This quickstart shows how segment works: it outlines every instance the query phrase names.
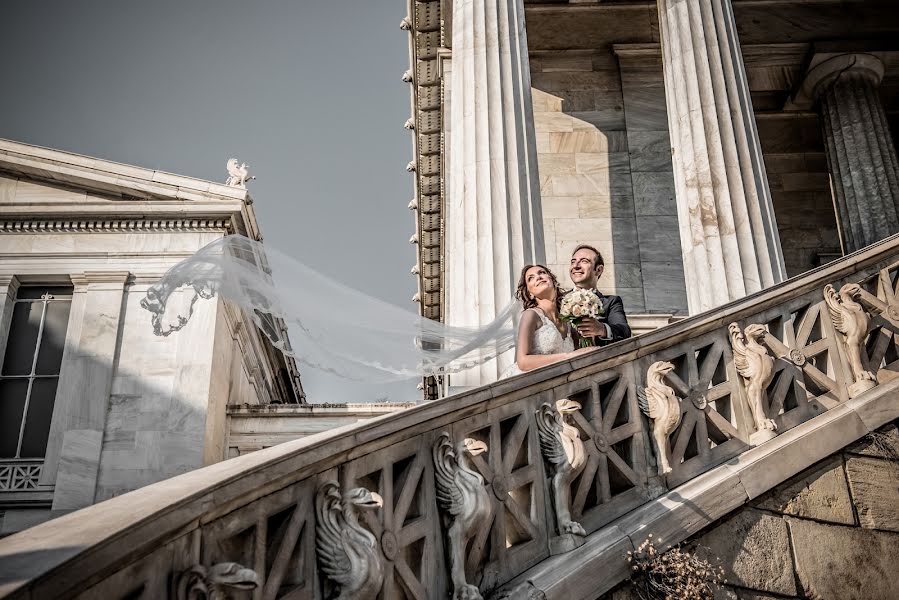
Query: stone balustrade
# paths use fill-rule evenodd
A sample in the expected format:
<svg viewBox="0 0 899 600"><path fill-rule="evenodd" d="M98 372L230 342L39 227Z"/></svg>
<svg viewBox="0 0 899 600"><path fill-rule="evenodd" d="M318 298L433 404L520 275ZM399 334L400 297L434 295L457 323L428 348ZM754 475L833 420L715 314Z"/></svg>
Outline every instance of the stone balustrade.
<svg viewBox="0 0 899 600"><path fill-rule="evenodd" d="M738 301L593 353L435 402L275 446L191 472L69 514L0 541L0 595L12 598L156 598L182 596L200 588L252 598L430 598L525 597L525 588L548 598L596 597L627 575L623 552L633 548L634 536L660 530L672 544L831 452L896 417L899 364L899 235L840 260Z"/></svg>

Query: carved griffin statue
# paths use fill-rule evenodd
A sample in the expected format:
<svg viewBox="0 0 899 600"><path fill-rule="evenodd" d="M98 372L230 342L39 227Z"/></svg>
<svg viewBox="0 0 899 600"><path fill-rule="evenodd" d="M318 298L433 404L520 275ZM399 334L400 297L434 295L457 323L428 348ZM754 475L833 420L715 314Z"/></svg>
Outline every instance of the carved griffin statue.
<svg viewBox="0 0 899 600"><path fill-rule="evenodd" d="M482 596L476 586L467 583L465 575L465 550L468 542L478 531L490 526L493 509L483 478L472 466L470 458L488 451L486 443L466 437L454 447L448 433L443 432L438 438L433 448L433 455L438 503L450 524L447 532L451 577L453 588L453 600L481 600Z"/></svg>
<svg viewBox="0 0 899 600"><path fill-rule="evenodd" d="M253 570L232 562L222 562L208 568L202 565L196 565L180 574L176 584L176 600L224 600L230 597L228 590L252 590L259 586L259 577Z"/></svg>
<svg viewBox="0 0 899 600"><path fill-rule="evenodd" d="M255 176L250 176L248 172L250 166L245 163L239 164L237 158L232 158L227 161L226 167L229 175L226 181L226 185L243 189L246 189L246 182L255 179Z"/></svg>
<svg viewBox="0 0 899 600"><path fill-rule="evenodd" d="M339 586L338 600L374 600L381 589L384 576L384 559L374 535L358 523L357 511L375 509L384 505L381 496L364 488L352 488L341 497L337 481L328 481L320 488L316 498L316 544L317 554L322 571Z"/></svg>
<svg viewBox="0 0 899 600"><path fill-rule="evenodd" d="M857 301L862 292L859 284L847 284L841 287L838 294L831 284L827 284L824 289L824 298L829 310L834 328L845 336L849 364L855 381L849 388L851 397L875 386L875 377L873 373L865 368L862 358L862 351L868 331L869 318L864 308Z"/></svg>
<svg viewBox="0 0 899 600"><path fill-rule="evenodd" d="M776 423L771 419L767 418L765 410L766 389L773 379L774 371L774 358L768 354L766 347L761 344L767 332L764 326L759 324L749 324L742 333L739 326L736 322L731 324L727 327L731 338L734 362L737 372L744 381L750 409L752 413L757 431L776 431Z"/></svg>
<svg viewBox="0 0 899 600"><path fill-rule="evenodd" d="M570 513L570 484L582 471L586 464L586 453L583 441L579 438L579 430L568 421L569 415L580 410L581 406L578 402L564 398L556 401L554 408L550 403L541 404L536 413L536 422L540 440L541 449L545 458L553 467L552 485L554 497L554 505L559 534L572 534L585 537L586 533L580 524L572 520Z"/></svg>
<svg viewBox="0 0 899 600"><path fill-rule="evenodd" d="M662 476L672 471L670 464L669 436L677 428L681 421L682 415L680 402L673 389L664 382L664 377L674 369L674 365L666 361L660 361L652 364L647 371L646 379L647 383L646 387L637 391L638 399L638 404L643 413L652 421L651 434L653 439L658 466L658 474Z"/></svg>

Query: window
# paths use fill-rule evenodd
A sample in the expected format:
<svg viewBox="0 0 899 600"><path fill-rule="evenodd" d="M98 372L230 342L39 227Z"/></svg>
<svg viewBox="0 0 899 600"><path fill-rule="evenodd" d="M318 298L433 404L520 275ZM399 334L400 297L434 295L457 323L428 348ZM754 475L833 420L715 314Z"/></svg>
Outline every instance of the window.
<svg viewBox="0 0 899 600"><path fill-rule="evenodd" d="M72 296L73 287L24 285L18 289L8 333L6 350L0 373L0 459L41 458L45 455L60 369Z"/></svg>

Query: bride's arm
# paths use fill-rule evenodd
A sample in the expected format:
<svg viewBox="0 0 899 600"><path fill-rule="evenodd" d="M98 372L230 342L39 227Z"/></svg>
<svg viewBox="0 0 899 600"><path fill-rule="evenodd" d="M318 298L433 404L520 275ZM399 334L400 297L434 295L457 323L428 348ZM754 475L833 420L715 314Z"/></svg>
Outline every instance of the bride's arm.
<svg viewBox="0 0 899 600"><path fill-rule="evenodd" d="M516 349L516 363L521 371L527 371L568 359L579 353L578 351L545 355L532 354L533 350L534 333L543 324L534 310L526 310L523 314L519 325Z"/></svg>

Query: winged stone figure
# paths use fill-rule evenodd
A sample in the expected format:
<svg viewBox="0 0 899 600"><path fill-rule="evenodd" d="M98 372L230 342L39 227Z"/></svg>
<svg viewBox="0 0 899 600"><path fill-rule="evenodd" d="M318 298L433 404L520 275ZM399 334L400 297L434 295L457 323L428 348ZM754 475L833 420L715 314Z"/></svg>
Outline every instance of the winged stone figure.
<svg viewBox="0 0 899 600"><path fill-rule="evenodd" d="M674 365L666 361L660 361L652 364L647 371L647 387L637 390L638 404L641 410L652 422L651 434L653 439L658 465L658 474L662 476L672 471L670 464L669 436L680 424L682 417L681 404L673 389L665 383L664 377L674 369Z"/></svg>
<svg viewBox="0 0 899 600"><path fill-rule="evenodd" d="M556 401L554 408L550 403L545 403L538 408L536 418L541 448L545 458L553 467L552 485L558 530L560 534L572 534L585 537L586 533L580 524L572 520L570 513L570 485L586 466L586 451L578 429L567 420L569 415L581 410L581 406L578 402L566 398Z"/></svg>
<svg viewBox="0 0 899 600"><path fill-rule="evenodd" d="M228 186L246 189L246 182L247 182L256 178L255 176L250 176L248 172L250 166L245 163L239 164L237 158L232 158L227 161L226 167L229 175L225 182Z"/></svg>
<svg viewBox="0 0 899 600"><path fill-rule="evenodd" d="M868 331L869 319L868 314L857 300L861 294L861 287L857 284L850 283L841 287L838 294L830 283L824 287L824 300L828 307L833 325L836 330L845 336L848 360L855 382L850 388L850 395L853 396L875 385L875 375L865 367L862 358L862 351Z"/></svg>
<svg viewBox="0 0 899 600"><path fill-rule="evenodd" d="M437 499L439 505L450 523L447 533L451 576L453 588L453 600L483 600L477 586L467 583L465 573L465 550L469 540L479 531L490 526L493 509L483 478L472 466L471 457L487 452L488 448L484 442L466 437L454 447L448 433L443 432L438 438L433 448Z"/></svg>
<svg viewBox="0 0 899 600"><path fill-rule="evenodd" d="M374 600L381 589L384 576L384 560L375 536L359 524L357 511L377 509L384 504L381 496L364 488L353 488L341 496L337 481L328 481L320 488L316 498L316 548L321 570L340 587L337 600Z"/></svg>
<svg viewBox="0 0 899 600"><path fill-rule="evenodd" d="M766 389L773 379L774 371L774 358L768 354L766 347L760 343L768 332L762 324L750 324L741 332L738 323L731 323L728 327L732 345L734 364L738 373L744 381L750 409L752 413L757 431L776 431L777 427L774 421L766 417L765 410Z"/></svg>

